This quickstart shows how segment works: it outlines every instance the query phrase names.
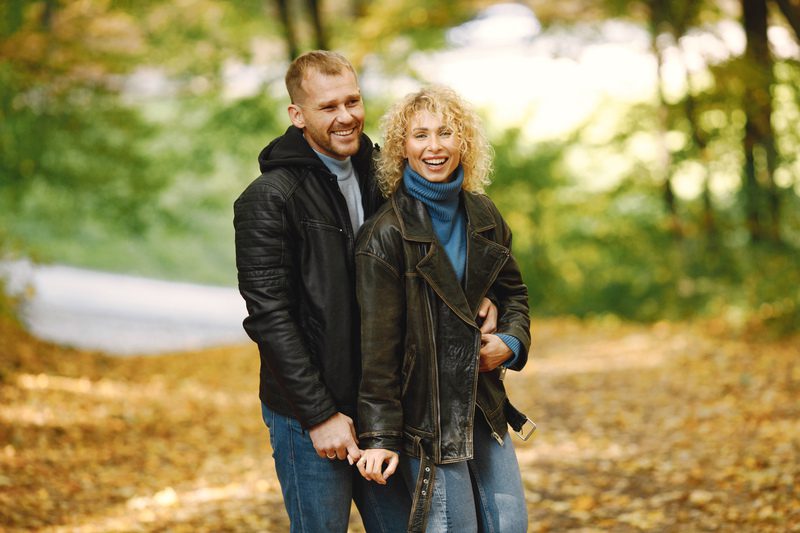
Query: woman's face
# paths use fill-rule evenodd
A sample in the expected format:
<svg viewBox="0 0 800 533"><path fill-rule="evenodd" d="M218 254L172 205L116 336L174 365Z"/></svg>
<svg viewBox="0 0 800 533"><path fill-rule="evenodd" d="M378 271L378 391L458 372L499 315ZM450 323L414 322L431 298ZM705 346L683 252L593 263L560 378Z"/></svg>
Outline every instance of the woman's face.
<svg viewBox="0 0 800 533"><path fill-rule="evenodd" d="M438 183L448 181L460 162L459 139L453 130L442 123L442 118L427 111L420 111L412 117L407 134L405 145L405 156L412 169L428 181Z"/></svg>

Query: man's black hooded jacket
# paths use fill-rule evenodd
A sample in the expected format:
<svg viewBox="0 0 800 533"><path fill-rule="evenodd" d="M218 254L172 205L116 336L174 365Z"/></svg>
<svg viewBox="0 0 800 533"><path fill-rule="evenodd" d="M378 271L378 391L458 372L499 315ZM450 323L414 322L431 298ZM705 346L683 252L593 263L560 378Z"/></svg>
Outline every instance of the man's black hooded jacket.
<svg viewBox="0 0 800 533"><path fill-rule="evenodd" d="M306 429L323 422L338 411L354 417L360 374L359 317L355 294L354 236L345 200L338 187L337 180L308 145L300 129L292 126L283 135L272 142L258 155L262 175L251 183L234 203L235 242L239 289L246 303L248 316L244 321L245 332L258 344L261 360L259 397L268 407L281 414L297 418ZM365 218L371 216L383 202L373 175L373 146L367 135L362 135L359 152L351 158L359 179Z"/></svg>

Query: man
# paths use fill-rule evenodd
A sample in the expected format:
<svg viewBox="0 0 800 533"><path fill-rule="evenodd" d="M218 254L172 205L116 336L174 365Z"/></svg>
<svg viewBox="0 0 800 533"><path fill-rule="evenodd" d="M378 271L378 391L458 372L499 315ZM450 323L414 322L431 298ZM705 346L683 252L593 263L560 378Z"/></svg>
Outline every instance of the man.
<svg viewBox="0 0 800 533"><path fill-rule="evenodd" d="M354 286L354 245L357 228L383 203L372 169L373 144L363 132L364 110L355 70L343 56L327 51L312 51L294 59L285 76L291 103L287 109L292 126L259 153L261 176L251 183L233 205L239 288L249 311L243 327L258 345L261 359L259 394L292 532L346 532L351 499L356 502L367 532L405 531L410 505L408 492L396 475L386 486L365 481L351 464L360 457L354 419L360 374L359 319ZM494 329L497 309L485 304L480 315L487 315L485 328Z"/></svg>

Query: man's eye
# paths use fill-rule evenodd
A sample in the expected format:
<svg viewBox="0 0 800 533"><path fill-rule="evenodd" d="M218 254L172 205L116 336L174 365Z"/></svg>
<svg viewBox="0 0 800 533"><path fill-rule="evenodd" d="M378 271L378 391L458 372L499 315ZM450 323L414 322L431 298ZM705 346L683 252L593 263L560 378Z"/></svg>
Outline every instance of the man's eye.
<svg viewBox="0 0 800 533"><path fill-rule="evenodd" d="M360 104L360 100L352 100L347 103L348 107L354 107L359 105Z"/></svg>

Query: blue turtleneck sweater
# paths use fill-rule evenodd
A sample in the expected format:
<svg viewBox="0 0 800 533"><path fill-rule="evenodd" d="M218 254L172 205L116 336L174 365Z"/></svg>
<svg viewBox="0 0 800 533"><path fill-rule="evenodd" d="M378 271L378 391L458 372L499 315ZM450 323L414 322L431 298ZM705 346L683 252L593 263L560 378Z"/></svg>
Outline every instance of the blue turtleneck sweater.
<svg viewBox="0 0 800 533"><path fill-rule="evenodd" d="M424 204L431 218L434 232L450 260L459 281L463 281L466 264L466 218L462 210L459 210L460 194L463 182L463 171L461 165L457 168L451 181L439 183L430 182L414 171L410 166L406 165L403 177L404 183L410 195L419 200Z"/></svg>
<svg viewBox="0 0 800 533"><path fill-rule="evenodd" d="M459 282L463 282L466 266L466 217L463 209L459 209L460 205L460 194L463 183L463 169L460 165L451 177L451 181L440 183L430 182L413 170L410 166L406 165L403 176L403 181L410 196L414 197L424 204L430 216L434 232L439 242L444 249L453 267ZM497 334L513 352L513 357L502 366L511 366L518 358L522 348L522 344L516 337L506 334Z"/></svg>

